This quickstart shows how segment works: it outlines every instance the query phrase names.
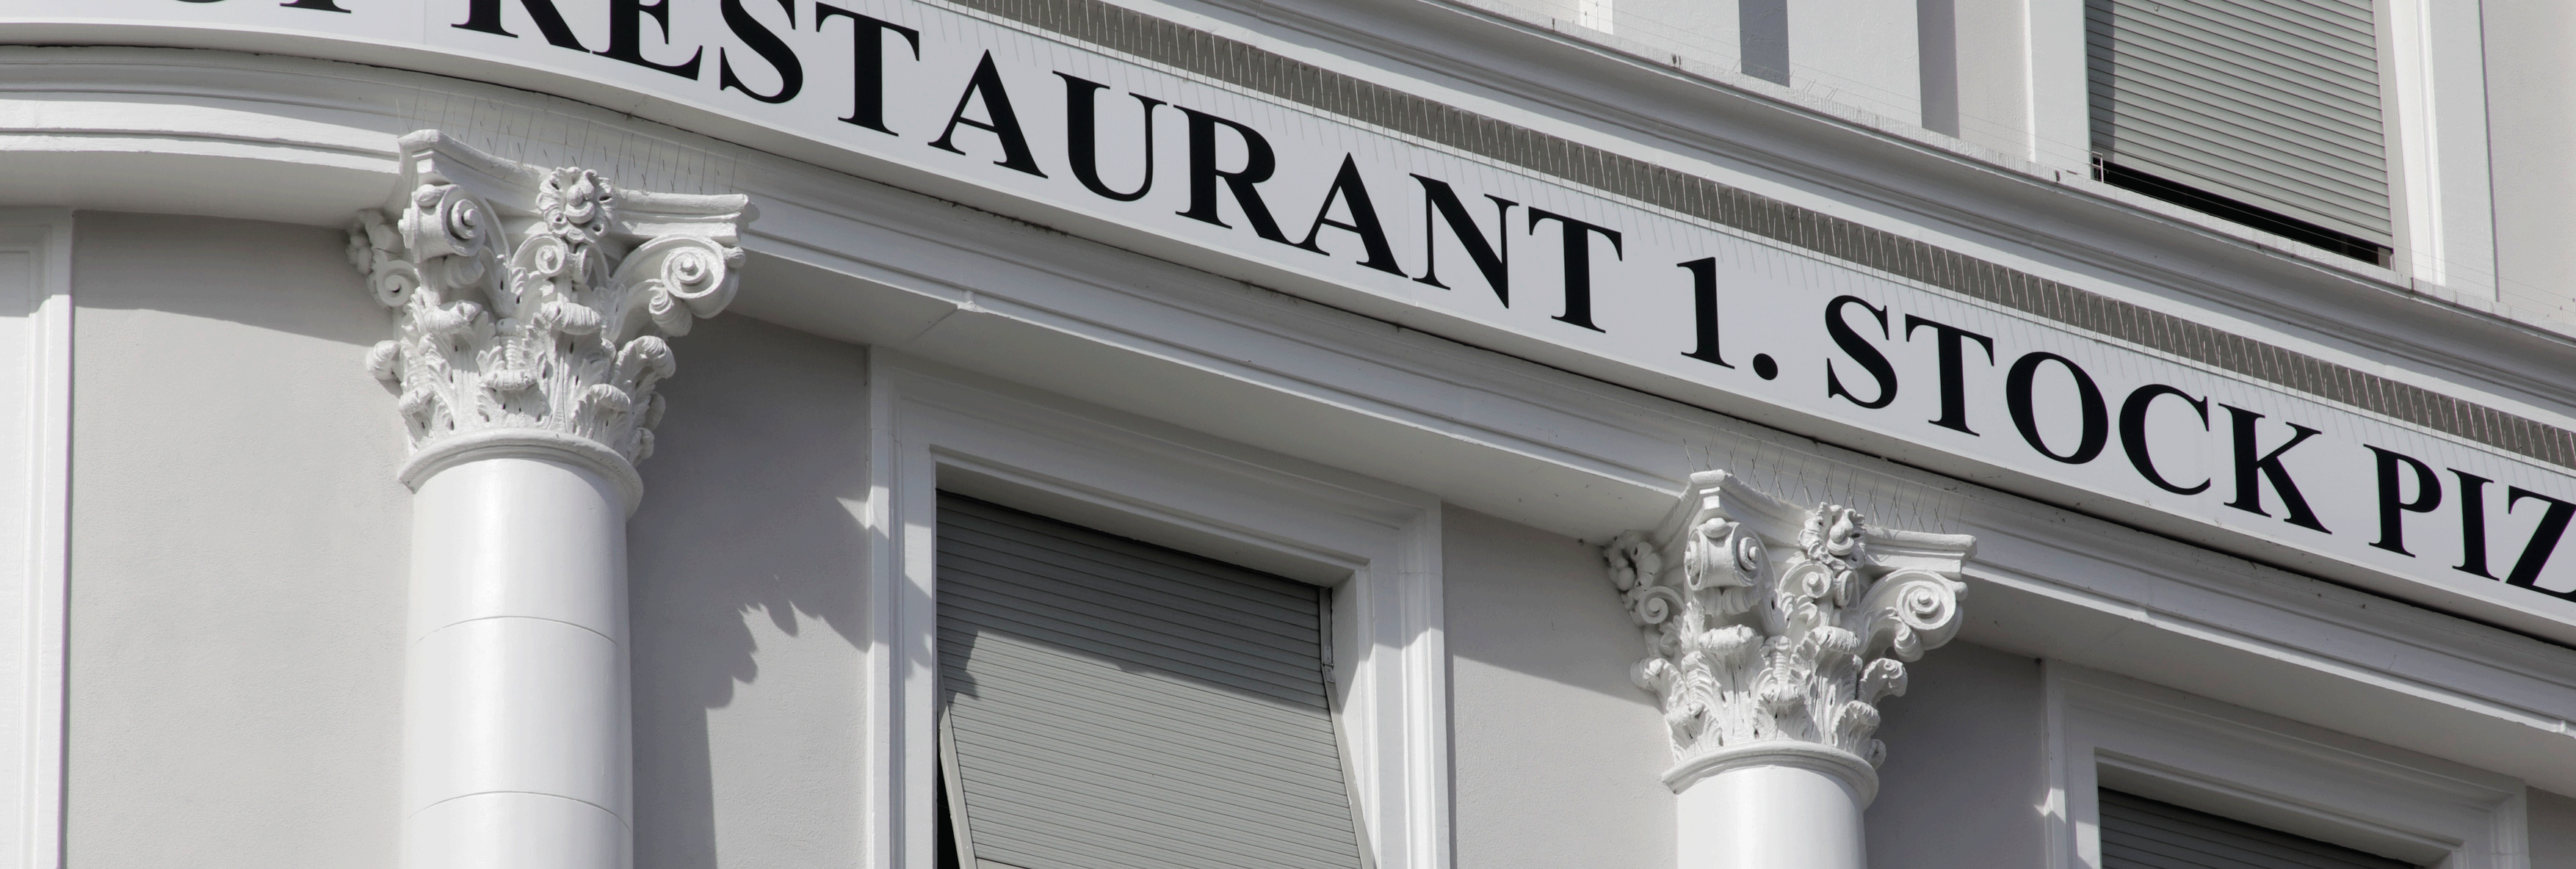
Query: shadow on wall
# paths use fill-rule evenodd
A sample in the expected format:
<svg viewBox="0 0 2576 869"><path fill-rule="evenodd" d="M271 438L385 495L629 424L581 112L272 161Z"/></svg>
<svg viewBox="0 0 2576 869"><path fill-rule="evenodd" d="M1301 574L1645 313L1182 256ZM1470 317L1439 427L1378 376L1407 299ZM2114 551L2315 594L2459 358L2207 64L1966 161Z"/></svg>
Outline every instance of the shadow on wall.
<svg viewBox="0 0 2576 869"><path fill-rule="evenodd" d="M1443 512L1443 578L1451 672L1456 858L1460 869L1673 865L1672 796L1659 777L1672 760L1655 698L1631 684L1628 672L1646 651L1592 545L1452 506Z"/></svg>
<svg viewBox="0 0 2576 869"><path fill-rule="evenodd" d="M1931 869L2037 869L2047 863L2044 805L2048 798L2044 743L2044 689L2038 660L1955 641L1908 665L1908 694L1883 702L1884 722L1877 735L1888 747L1879 796L1864 816L1871 865Z"/></svg>
<svg viewBox="0 0 2576 869"><path fill-rule="evenodd" d="M362 382L373 382L364 371L364 350L393 335L391 315L372 299L360 274L345 262L343 230L271 222L176 215L86 211L77 213L76 245L98 253L75 265L76 299L82 309L145 310L220 321L350 345L349 369ZM400 436L389 402L382 427Z"/></svg>
<svg viewBox="0 0 2576 869"><path fill-rule="evenodd" d="M867 496L864 350L730 314L702 324L675 344L681 371L661 387L670 407L658 430L655 455L641 465L648 492L629 529L636 761L636 865L642 869L728 865L823 865L844 863L860 849L864 640L864 530L859 512Z"/></svg>
<svg viewBox="0 0 2576 869"><path fill-rule="evenodd" d="M1652 707L1653 696L1630 682L1630 670L1647 650L1608 577L1597 546L1452 506L1444 511L1444 578L1449 652L1454 658L1554 684L1555 689L1585 693L1615 705Z"/></svg>
<svg viewBox="0 0 2576 869"><path fill-rule="evenodd" d="M364 350L392 329L344 257L336 229L188 216L83 212L76 215L71 553L65 848L77 865L232 867L384 865L395 851L409 494L393 479L404 446L390 396L363 371Z"/></svg>

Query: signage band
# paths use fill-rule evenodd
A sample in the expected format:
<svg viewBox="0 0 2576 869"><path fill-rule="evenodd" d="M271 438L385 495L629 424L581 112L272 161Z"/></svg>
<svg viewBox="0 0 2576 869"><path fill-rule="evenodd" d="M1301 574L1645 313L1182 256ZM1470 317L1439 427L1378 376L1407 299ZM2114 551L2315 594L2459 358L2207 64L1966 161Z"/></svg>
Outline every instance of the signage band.
<svg viewBox="0 0 2576 869"><path fill-rule="evenodd" d="M2576 434L1690 175L1502 123L1093 0L970 0L974 11L915 0L442 0L413 4L254 0L29 0L35 14L17 20L275 28L506 59L707 108L870 157L917 168L1422 311L1429 332L1446 322L1503 332L1733 394L2398 577L2459 597L2576 625L2576 556L2556 557L2576 512ZM984 16L1016 20L1165 64L1151 65Z"/></svg>

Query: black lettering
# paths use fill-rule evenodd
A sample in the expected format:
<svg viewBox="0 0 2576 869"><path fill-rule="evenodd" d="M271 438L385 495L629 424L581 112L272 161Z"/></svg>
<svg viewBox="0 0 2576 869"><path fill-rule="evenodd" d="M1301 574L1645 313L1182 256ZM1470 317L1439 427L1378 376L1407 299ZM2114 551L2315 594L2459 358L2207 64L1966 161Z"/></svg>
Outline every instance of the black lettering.
<svg viewBox="0 0 2576 869"><path fill-rule="evenodd" d="M2321 431L2289 422L2294 435L2281 445L2259 456L2257 423L2264 415L2230 405L2221 404L2231 415L2235 463L2235 496L2226 506L2263 516L2271 516L2261 505L2261 485L2268 481L2282 501L2289 523L2321 532L2332 533L2321 524L2304 499L2281 461L2282 455Z"/></svg>
<svg viewBox="0 0 2576 869"><path fill-rule="evenodd" d="M952 144L953 135L961 125L984 130L996 135L1004 151L1004 159L995 161L998 165L1038 177L1046 177L1036 164L990 52L986 50L940 137L929 146L961 155L966 153ZM980 100L990 121L978 121L966 116L968 106Z"/></svg>
<svg viewBox="0 0 2576 869"><path fill-rule="evenodd" d="M783 40L744 8L741 0L720 0L720 11L730 30L777 71L782 82L775 94L762 94L752 90L737 78L729 61L729 53L720 48L719 57L720 89L736 90L765 103L784 103L801 93L804 75L800 60ZM790 29L796 28L794 0L777 0L786 13Z"/></svg>
<svg viewBox="0 0 2576 869"><path fill-rule="evenodd" d="M1096 91L1104 89L1105 85L1057 72L1067 85L1068 161L1074 175L1091 192L1114 201L1129 202L1141 199L1152 188L1155 172L1155 138L1153 132L1154 110L1165 102L1138 94L1131 94L1142 106L1144 128L1142 138L1144 158L1143 179L1133 191L1121 192L1108 187L1098 176Z"/></svg>
<svg viewBox="0 0 2576 869"><path fill-rule="evenodd" d="M544 38L553 46L588 52L550 0L521 0L521 4ZM517 38L503 27L503 0L470 0L468 21L451 26L457 29L464 29L512 38Z"/></svg>
<svg viewBox="0 0 2576 869"><path fill-rule="evenodd" d="M1231 227L1221 220L1217 191L1220 180L1233 195L1241 212L1260 238L1289 244L1259 194L1256 184L1269 179L1276 169L1275 153L1265 139L1246 125L1184 107L1188 130L1191 189L1189 208L1177 214L1221 227ZM1247 148L1244 166L1231 172L1217 169L1217 127L1221 125L1234 131Z"/></svg>
<svg viewBox="0 0 2576 869"><path fill-rule="evenodd" d="M2462 563L2453 567L2457 570L2489 579L2497 579L2489 570L2485 516L2484 487L2493 481L2482 477L2451 469L2459 483L2459 503L2462 521Z"/></svg>
<svg viewBox="0 0 2576 869"><path fill-rule="evenodd" d="M1614 230L1576 220L1532 207L1528 214L1528 231L1535 235L1541 222L1555 219L1561 226L1564 292L1564 312L1553 319L1598 332L1605 331L1593 323L1591 317L1591 261L1589 253L1589 234L1599 234L1612 244L1615 259L1624 259L1620 232Z"/></svg>
<svg viewBox="0 0 2576 869"><path fill-rule="evenodd" d="M814 18L818 32L833 17L846 17L852 21L853 108L850 115L838 120L888 134L895 134L884 123L884 80L882 38L886 32L898 33L906 39L917 62L920 55L919 34L917 30L818 2Z"/></svg>
<svg viewBox="0 0 2576 869"><path fill-rule="evenodd" d="M2437 477L2432 469L2417 459L2375 446L2364 444L2375 454L2380 525L2379 538L2371 546L2404 555L2413 556L2404 546L2403 512L2429 513L2442 502L2442 491ZM2411 472L2416 494L2411 500L2403 497L2404 483L2398 478L2401 466Z"/></svg>
<svg viewBox="0 0 2576 869"><path fill-rule="evenodd" d="M2576 599L2576 591L2552 592L2538 589L2536 583L2543 569L2569 526L2571 518L2576 518L2576 503L2542 495L2515 486L2509 488L2507 511L2511 512L2518 503L2527 498L2547 503L2547 507L2506 580L2509 585L2521 586L2565 599Z"/></svg>
<svg viewBox="0 0 2576 869"><path fill-rule="evenodd" d="M332 0L292 0L292 2L281 3L280 7L344 13L349 13L350 10L338 7Z"/></svg>
<svg viewBox="0 0 2576 869"><path fill-rule="evenodd" d="M1692 273L1694 302L1696 347L1683 355L1727 368L1735 367L1723 360L1721 352L1715 261L1714 256L1676 264Z"/></svg>
<svg viewBox="0 0 2576 869"><path fill-rule="evenodd" d="M2155 399L2167 395L2182 398L2196 413L2207 431L2209 426L2208 404L2206 400L2188 395L2178 388L2163 384L2150 384L2136 389L2124 400L2119 421L2123 447L2133 467L2148 481L2166 491L2182 495L2195 495L2210 488L2212 481L2207 479L2192 487L2178 486L2165 478L2154 465L2148 444L2147 427L2150 410Z"/></svg>
<svg viewBox="0 0 2576 869"><path fill-rule="evenodd" d="M2053 353L2033 352L2018 359L2007 372L2006 397L2009 413L2022 437L2037 452L2061 463L2084 464L2096 458L2105 448L2109 434L2108 411L2101 391L2087 373L2071 360ZM2071 452L2061 455L2052 451L2044 441L2039 428L2034 397L2035 380L2040 365L2052 361L2060 364L2071 376L2077 388L2081 423L2078 444Z"/></svg>
<svg viewBox="0 0 2576 869"><path fill-rule="evenodd" d="M674 64L656 63L643 56L643 18L650 17L659 25L664 43L669 44L669 0L649 4L640 0L609 0L609 48L595 53L603 56L693 80L697 79L704 48L695 49L688 60Z"/></svg>
<svg viewBox="0 0 2576 869"><path fill-rule="evenodd" d="M1496 204L1498 216L1495 244L1489 244L1458 196L1446 182L1414 174L1425 192L1424 231L1426 272L1416 281L1447 290L1436 274L1437 235L1433 232L1435 211L1468 254L1500 302L1509 306L1508 238L1508 211L1518 203L1487 194L1486 198Z"/></svg>
<svg viewBox="0 0 2576 869"><path fill-rule="evenodd" d="M1834 343L1877 381L1877 398L1865 402L1848 390L1840 380L1832 361L1827 360L1827 397L1842 397L1863 408L1874 409L1886 407L1897 395L1898 384L1893 367L1882 352L1849 326L1841 312L1846 304L1857 304L1873 315L1881 329L1883 339L1889 337L1886 309L1874 306L1856 296L1844 295L1830 301L1825 310L1826 327Z"/></svg>
<svg viewBox="0 0 2576 869"><path fill-rule="evenodd" d="M1995 362L1992 338L1909 314L1905 319L1904 338L1909 342L1917 327L1928 326L1935 328L1941 398L1941 415L1930 423L1974 436L1978 434L1969 428L1966 419L1966 400L1964 384L1964 339L1976 341L1984 350L1990 364Z"/></svg>
<svg viewBox="0 0 2576 869"><path fill-rule="evenodd" d="M1354 233L1361 238L1368 257L1359 265L1404 277L1394 258L1389 242L1352 155L1347 155L1327 192L1306 238L1295 246L1318 253L1325 253L1316 241L1322 227L1330 226ZM1352 217L1349 223L1333 220L1329 214L1338 198Z"/></svg>

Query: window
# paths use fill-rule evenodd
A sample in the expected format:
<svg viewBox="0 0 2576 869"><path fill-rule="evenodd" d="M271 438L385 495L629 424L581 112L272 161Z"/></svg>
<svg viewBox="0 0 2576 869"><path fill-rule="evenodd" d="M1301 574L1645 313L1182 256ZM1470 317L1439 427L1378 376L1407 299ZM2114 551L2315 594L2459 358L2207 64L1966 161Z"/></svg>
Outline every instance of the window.
<svg viewBox="0 0 2576 869"><path fill-rule="evenodd" d="M2418 869L2408 863L2147 798L2106 789L2099 793L2101 857L2104 869Z"/></svg>
<svg viewBox="0 0 2576 869"><path fill-rule="evenodd" d="M2531 869L2525 849L2524 783L2513 778L2106 673L2050 660L2045 668L2050 786L2050 869L2388 869L2433 865L2446 869ZM2190 860L2169 859L2174 849L2196 852Z"/></svg>
<svg viewBox="0 0 2576 869"><path fill-rule="evenodd" d="M2389 265L2396 238L2387 129L2383 116L2379 34L2372 0L2085 0L2090 137L2097 180L2381 265Z"/></svg>
<svg viewBox="0 0 2576 869"><path fill-rule="evenodd" d="M1008 515L1053 517L1039 525L1197 565L1215 575L1290 580L1317 595L1320 641L1330 643L1331 666L1322 667L1341 766L1314 775L1339 777L1321 789L1348 795L1347 832L1326 837L1362 848L1360 865L1374 869L1446 869L1451 865L1446 664L1442 620L1439 500L1426 494L928 363L880 347L870 352L871 434L867 457L880 488L854 510L874 532L867 579L872 654L868 691L871 810L861 821L873 846L867 869L925 868L956 857L959 826L970 849L998 827L979 832L974 759L944 724L953 698L944 697L942 611L964 603L972 591L949 587L942 529L963 526L940 515L961 494ZM964 806L955 805L942 766L960 770ZM974 869L1001 862L989 848Z"/></svg>
<svg viewBox="0 0 2576 869"><path fill-rule="evenodd" d="M944 793L958 865L1028 869L1195 869L1219 865L1264 869L1357 869L1361 852L1330 700L1323 589L945 493L940 499L938 632Z"/></svg>

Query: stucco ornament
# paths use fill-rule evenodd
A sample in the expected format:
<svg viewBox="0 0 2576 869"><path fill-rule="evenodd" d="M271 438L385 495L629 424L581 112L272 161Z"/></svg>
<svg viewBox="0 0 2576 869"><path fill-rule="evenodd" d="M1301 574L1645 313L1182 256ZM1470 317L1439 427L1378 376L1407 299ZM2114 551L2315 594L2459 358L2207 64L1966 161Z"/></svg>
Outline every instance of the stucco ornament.
<svg viewBox="0 0 2576 869"><path fill-rule="evenodd" d="M350 233L350 256L379 302L394 312L398 334L367 352L366 369L392 386L413 453L403 477L412 484L463 454L490 449L542 449L573 454L628 489L630 503L641 491L632 465L650 456L664 402L655 387L677 370L668 338L686 334L695 320L719 314L736 294L743 252L734 242L752 213L744 197L662 194L623 190L589 169L534 167L494 158L425 130L401 138L404 177L396 203L359 213Z"/></svg>
<svg viewBox="0 0 2576 869"><path fill-rule="evenodd" d="M1661 532L1631 531L1603 547L1609 577L1641 632L1649 653L1633 670L1634 683L1659 697L1678 763L1666 779L1678 789L1724 764L1787 752L1841 766L1870 791L1886 749L1874 736L1880 721L1878 701L1906 691L1906 663L1947 642L1958 631L1964 585L1954 577L1974 545L1970 537L1880 529L1850 507L1826 504L1803 510L1756 492L1722 471L1695 475L1689 497Z"/></svg>

